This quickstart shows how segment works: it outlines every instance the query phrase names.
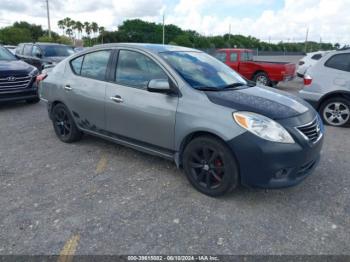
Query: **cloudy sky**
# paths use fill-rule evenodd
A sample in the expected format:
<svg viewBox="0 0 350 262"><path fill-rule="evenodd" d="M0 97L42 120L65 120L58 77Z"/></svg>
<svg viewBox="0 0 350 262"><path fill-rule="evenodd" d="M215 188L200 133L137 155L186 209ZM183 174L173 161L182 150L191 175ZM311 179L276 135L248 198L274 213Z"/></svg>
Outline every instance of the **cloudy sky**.
<svg viewBox="0 0 350 262"><path fill-rule="evenodd" d="M126 19L137 18L149 21L161 22L163 12L166 17L166 23L173 23L184 29L192 29L206 35L214 35L227 33L231 24L231 33L236 34L252 35L266 41L271 38L271 42L284 41L304 41L307 27L309 30L309 39L314 41L333 42L338 42L342 44L350 44L350 0L219 0L105 0L49 0L52 20L51 24L54 31L58 31L57 24L58 20L68 16L75 20L86 21L94 21L110 30L114 29ZM24 20L32 23L41 24L43 28L47 28L45 0L0 0L0 27L8 25L18 20Z"/></svg>

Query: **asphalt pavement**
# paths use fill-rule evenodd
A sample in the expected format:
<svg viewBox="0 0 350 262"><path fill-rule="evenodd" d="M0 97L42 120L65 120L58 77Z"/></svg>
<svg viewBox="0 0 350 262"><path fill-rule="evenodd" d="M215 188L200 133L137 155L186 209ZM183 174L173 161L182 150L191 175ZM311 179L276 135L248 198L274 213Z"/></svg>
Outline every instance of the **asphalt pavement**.
<svg viewBox="0 0 350 262"><path fill-rule="evenodd" d="M44 104L29 105L24 103L0 105L0 255L10 254L43 255L59 254L69 246L77 254L283 254L350 254L350 129L327 127L322 159L314 174L295 187L279 190L266 190L241 188L232 194L218 199L208 197L195 191L174 163L155 157L87 135L80 142L65 145L56 138ZM290 92L295 92L298 82L281 87Z"/></svg>

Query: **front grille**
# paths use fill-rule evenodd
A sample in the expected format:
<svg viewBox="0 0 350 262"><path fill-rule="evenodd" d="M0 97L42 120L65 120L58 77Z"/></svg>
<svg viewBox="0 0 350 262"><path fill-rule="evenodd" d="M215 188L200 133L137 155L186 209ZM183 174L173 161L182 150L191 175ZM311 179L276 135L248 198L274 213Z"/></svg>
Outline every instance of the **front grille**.
<svg viewBox="0 0 350 262"><path fill-rule="evenodd" d="M3 78L0 78L0 92L3 91L11 91L27 88L31 82L32 78L31 76L26 75L24 76L11 76Z"/></svg>
<svg viewBox="0 0 350 262"><path fill-rule="evenodd" d="M321 125L320 121L318 117L316 117L315 120L310 123L309 124L297 127L297 128L302 134L306 139L314 143L318 141L318 140L322 134L321 129Z"/></svg>

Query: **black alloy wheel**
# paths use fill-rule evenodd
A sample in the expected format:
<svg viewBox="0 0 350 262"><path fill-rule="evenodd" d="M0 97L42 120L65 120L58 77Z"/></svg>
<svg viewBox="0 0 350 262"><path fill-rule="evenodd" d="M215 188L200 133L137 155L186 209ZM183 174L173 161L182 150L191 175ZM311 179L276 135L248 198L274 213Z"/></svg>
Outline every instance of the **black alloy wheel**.
<svg viewBox="0 0 350 262"><path fill-rule="evenodd" d="M76 141L80 139L82 134L78 129L75 124L67 108L67 107L62 104L58 104L53 108L52 115L52 119L55 132L57 136L60 140L64 142L69 143Z"/></svg>
<svg viewBox="0 0 350 262"><path fill-rule="evenodd" d="M193 186L202 193L212 196L221 196L237 187L238 181L238 171L236 162L229 148L221 141L213 137L209 137L205 136L194 139L185 149L183 162L186 175Z"/></svg>

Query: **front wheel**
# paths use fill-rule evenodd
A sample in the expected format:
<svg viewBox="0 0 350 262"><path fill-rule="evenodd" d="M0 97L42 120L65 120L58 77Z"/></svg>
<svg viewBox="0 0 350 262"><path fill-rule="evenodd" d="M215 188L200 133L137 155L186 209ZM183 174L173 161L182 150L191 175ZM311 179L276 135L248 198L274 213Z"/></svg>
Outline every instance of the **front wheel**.
<svg viewBox="0 0 350 262"><path fill-rule="evenodd" d="M337 98L332 98L323 102L320 108L320 115L321 115L324 122L328 125L341 127L350 125L350 101L341 97L335 97Z"/></svg>
<svg viewBox="0 0 350 262"><path fill-rule="evenodd" d="M183 165L185 173L190 183L200 192L213 197L221 196L235 189L238 184L238 167L235 159L230 149L220 140L209 136L204 136L193 139L185 148L183 156Z"/></svg>
<svg viewBox="0 0 350 262"><path fill-rule="evenodd" d="M69 143L77 141L81 139L82 133L77 127L68 109L65 105L61 104L58 104L54 106L52 113L52 119L54 130L57 136L62 142Z"/></svg>

